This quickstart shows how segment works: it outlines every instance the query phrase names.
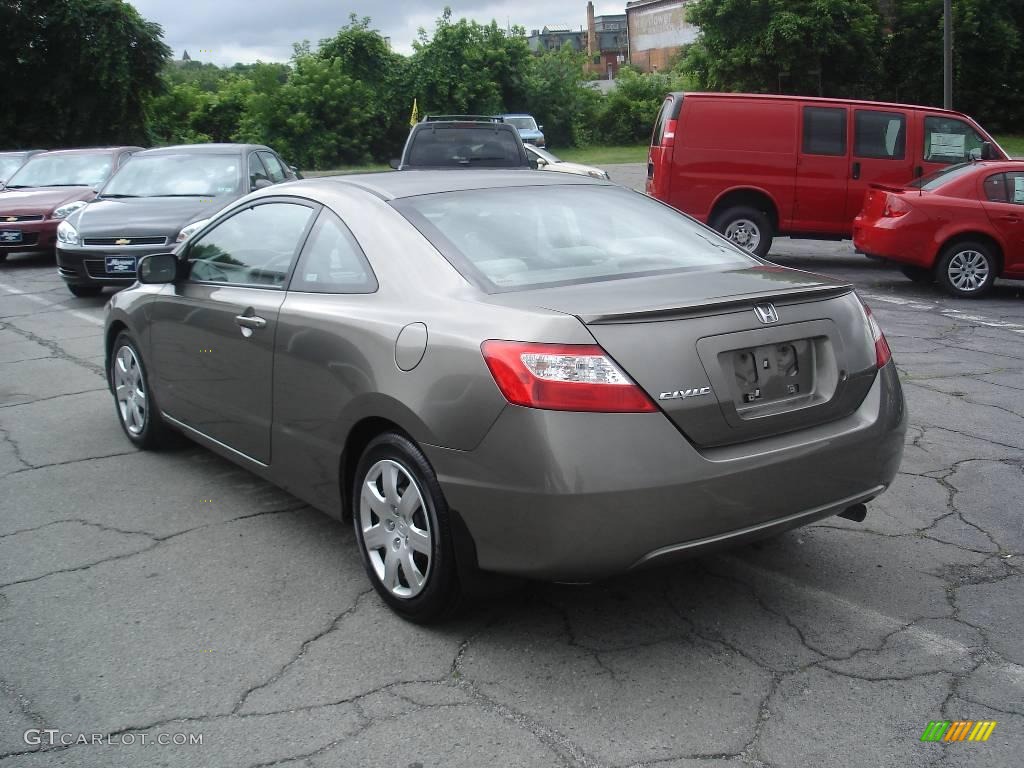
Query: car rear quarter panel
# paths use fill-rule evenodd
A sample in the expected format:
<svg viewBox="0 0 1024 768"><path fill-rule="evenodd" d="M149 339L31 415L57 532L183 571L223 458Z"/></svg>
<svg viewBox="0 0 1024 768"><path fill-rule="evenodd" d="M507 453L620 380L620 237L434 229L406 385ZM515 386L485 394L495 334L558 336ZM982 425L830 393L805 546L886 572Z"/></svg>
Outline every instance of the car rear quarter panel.
<svg viewBox="0 0 1024 768"><path fill-rule="evenodd" d="M716 203L729 192L744 189L758 191L773 202L783 228L787 226L792 213L792 203L795 186L797 154L797 104L784 102L752 102L740 99L703 98L688 94L683 103L673 152L669 203L703 222L707 221Z"/></svg>

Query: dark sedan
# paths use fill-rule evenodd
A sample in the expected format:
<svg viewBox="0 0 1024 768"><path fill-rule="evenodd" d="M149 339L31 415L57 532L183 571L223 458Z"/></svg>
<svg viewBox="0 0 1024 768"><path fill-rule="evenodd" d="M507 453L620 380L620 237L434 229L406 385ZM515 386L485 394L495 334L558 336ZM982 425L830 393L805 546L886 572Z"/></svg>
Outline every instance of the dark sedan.
<svg viewBox="0 0 1024 768"><path fill-rule="evenodd" d="M168 147L140 152L110 179L94 202L68 218L58 230L57 254L59 271L72 294L79 297L97 295L104 286L126 286L135 280L137 259L147 254L164 252L196 231L217 211L248 192L295 179L296 175L273 150L261 145L221 144L203 144Z"/></svg>
<svg viewBox="0 0 1024 768"><path fill-rule="evenodd" d="M45 151L37 149L35 150L30 150L8 151L0 152L0 184L4 183L32 157Z"/></svg>
<svg viewBox="0 0 1024 768"><path fill-rule="evenodd" d="M369 580L392 609L417 622L448 615L477 570L576 582L673 561L696 552L764 537L832 515L863 519L866 503L889 487L901 460L907 415L896 369L882 331L849 284L772 265L742 251L710 229L643 195L581 176L484 170L376 174L304 181L254 193L224 211L173 254L151 255L140 263L140 283L112 297L106 320L107 368L118 420L130 442L153 449L174 429L339 518L350 517Z"/></svg>
<svg viewBox="0 0 1024 768"><path fill-rule="evenodd" d="M28 251L53 252L59 224L95 197L98 189L140 147L107 148L51 151L35 155L13 175L0 195L0 261L5 260L10 253Z"/></svg>

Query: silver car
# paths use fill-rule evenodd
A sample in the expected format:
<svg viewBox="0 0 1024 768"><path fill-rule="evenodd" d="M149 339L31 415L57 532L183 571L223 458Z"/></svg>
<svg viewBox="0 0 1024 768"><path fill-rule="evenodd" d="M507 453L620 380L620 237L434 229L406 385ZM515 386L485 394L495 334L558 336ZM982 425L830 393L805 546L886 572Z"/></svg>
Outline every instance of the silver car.
<svg viewBox="0 0 1024 768"><path fill-rule="evenodd" d="M106 325L107 360L118 417L128 439L141 448L158 448L176 430L340 519L351 518L368 576L386 603L409 620L430 621L449 615L479 571L578 582L677 560L697 552L772 535L834 514L863 519L864 504L888 488L901 459L907 413L896 371L880 328L848 284L762 262L675 210L616 185L573 175L483 170L377 174L292 182L250 194L219 214L176 251L142 258L138 284L111 298Z"/></svg>

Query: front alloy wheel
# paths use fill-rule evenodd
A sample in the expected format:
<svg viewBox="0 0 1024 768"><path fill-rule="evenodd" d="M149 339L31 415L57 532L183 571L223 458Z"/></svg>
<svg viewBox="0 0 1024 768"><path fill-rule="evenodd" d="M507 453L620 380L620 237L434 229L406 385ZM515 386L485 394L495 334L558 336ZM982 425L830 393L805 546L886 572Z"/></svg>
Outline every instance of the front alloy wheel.
<svg viewBox="0 0 1024 768"><path fill-rule="evenodd" d="M169 432L153 399L141 355L131 336L126 332L121 332L114 341L108 369L110 385L114 395L116 410L120 423L126 435L135 446L142 449L157 449L171 444L173 433Z"/></svg>

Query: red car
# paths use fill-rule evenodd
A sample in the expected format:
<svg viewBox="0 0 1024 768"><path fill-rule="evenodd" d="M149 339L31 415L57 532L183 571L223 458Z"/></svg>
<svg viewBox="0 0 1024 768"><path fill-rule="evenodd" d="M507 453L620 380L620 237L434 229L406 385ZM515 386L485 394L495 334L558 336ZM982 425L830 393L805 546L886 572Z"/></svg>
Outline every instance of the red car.
<svg viewBox="0 0 1024 768"><path fill-rule="evenodd" d="M141 147L113 147L107 148L64 150L36 154L10 178L0 195L0 263L11 253L31 251L55 253L57 227L62 220L94 198L98 190L116 169L122 165Z"/></svg>
<svg viewBox="0 0 1024 768"><path fill-rule="evenodd" d="M862 253L901 263L904 274L917 282L930 282L934 279L951 294L962 297L978 297L990 290L996 277L1024 279L1024 162L998 161L957 165L902 186L875 185L866 192L862 210L854 222L854 245Z"/></svg>

